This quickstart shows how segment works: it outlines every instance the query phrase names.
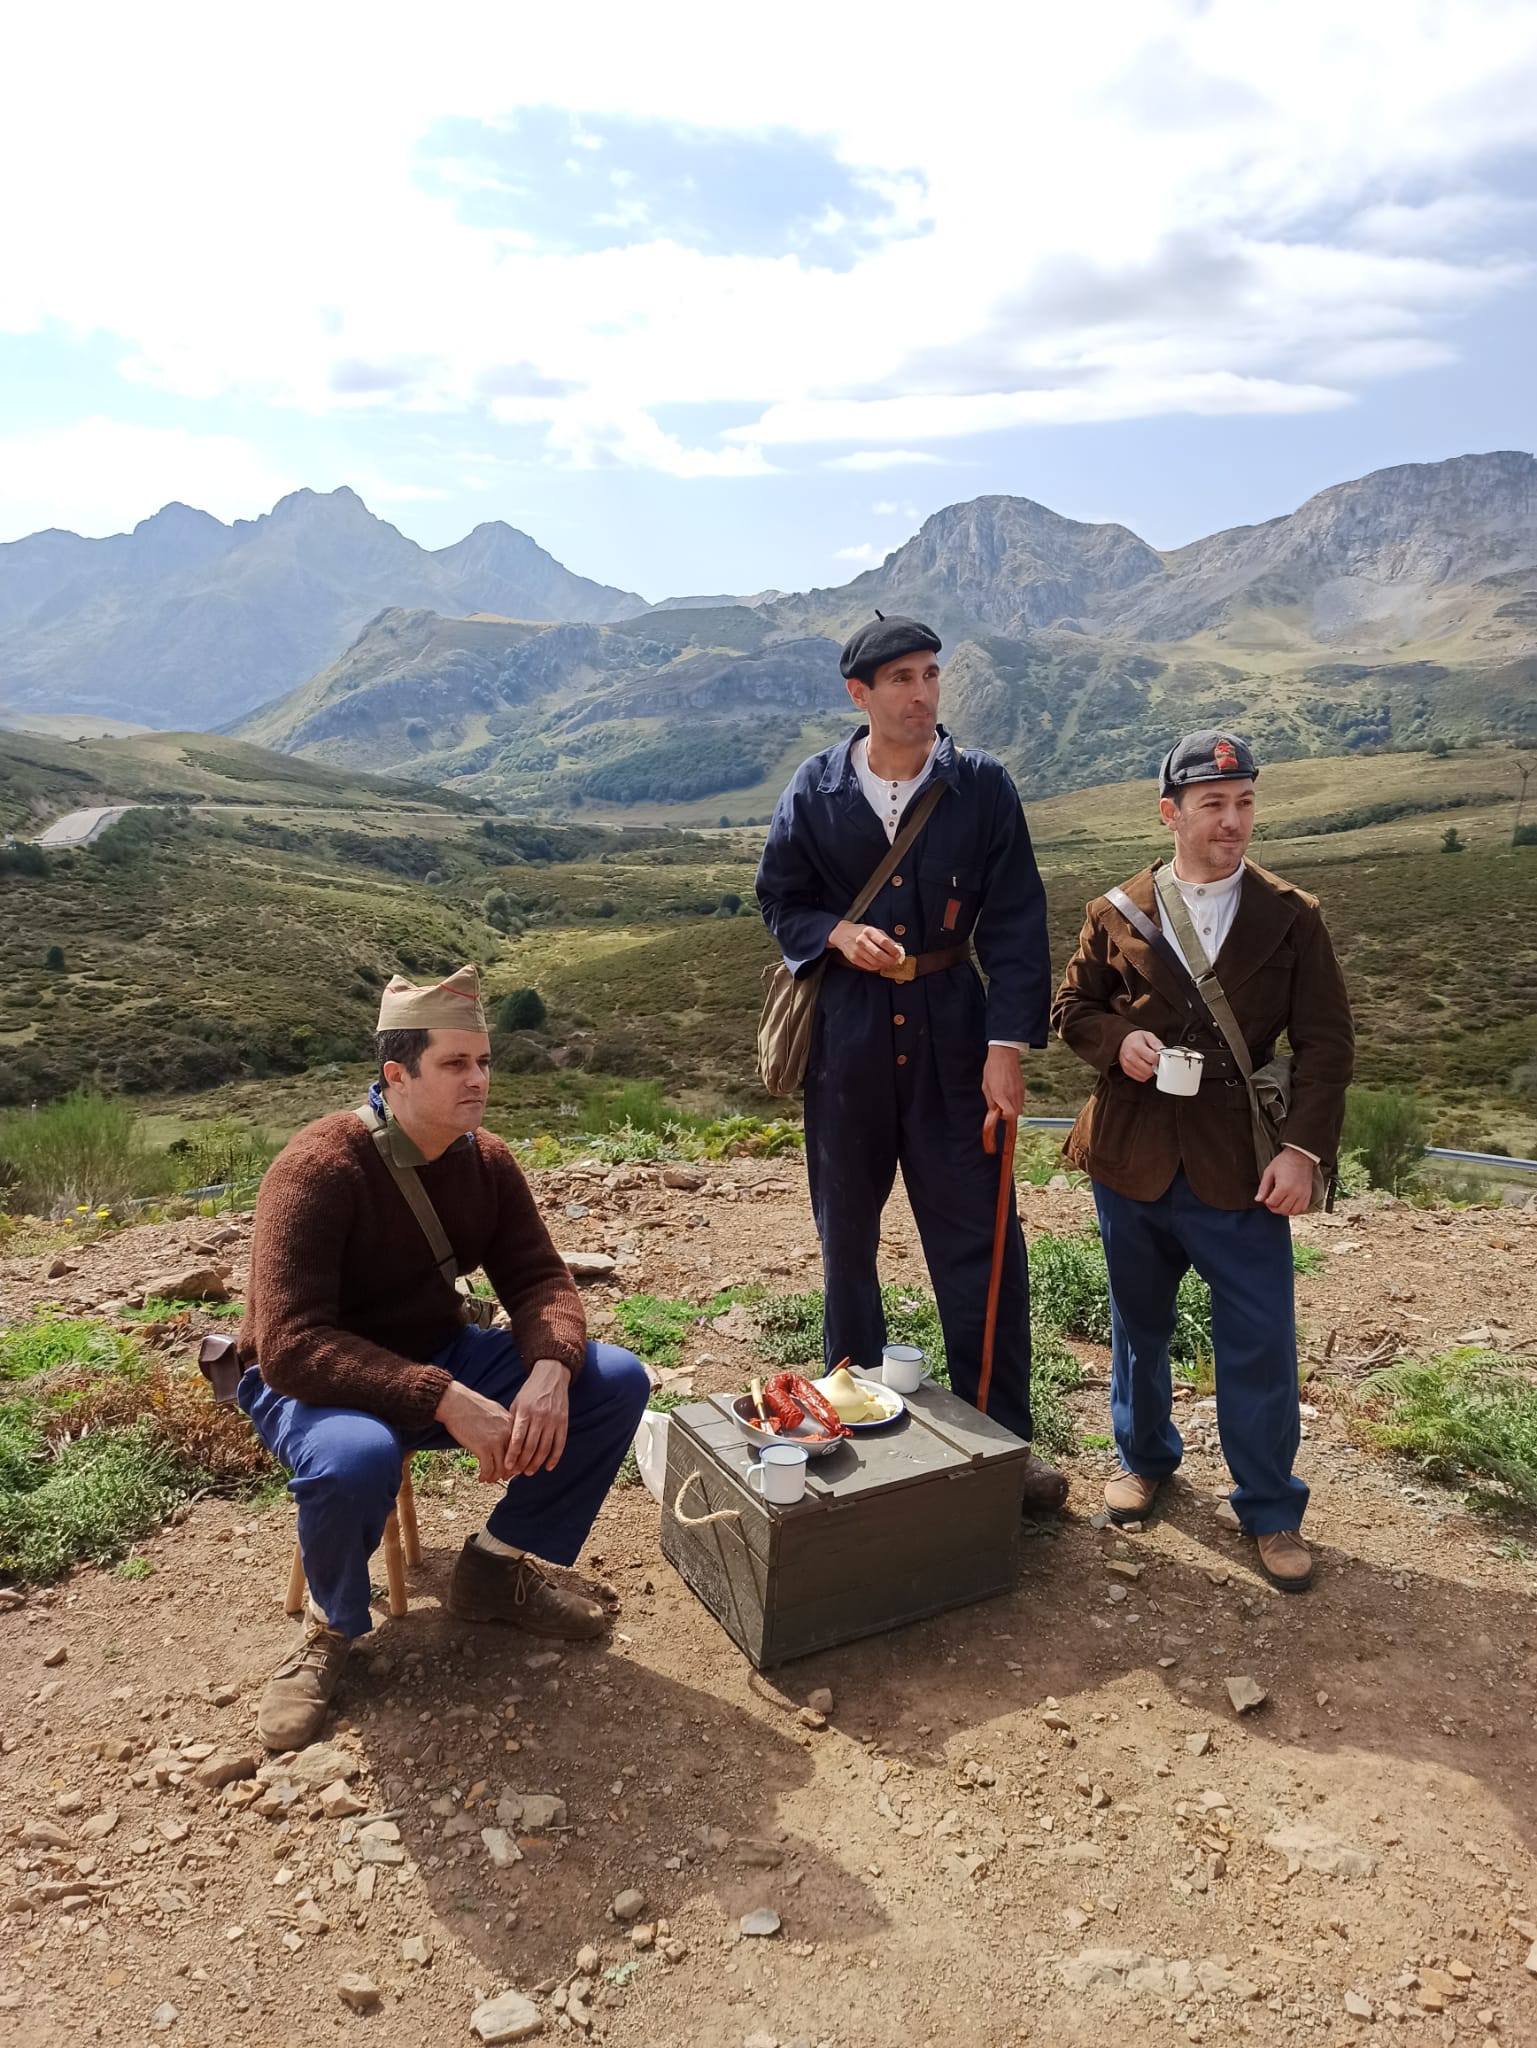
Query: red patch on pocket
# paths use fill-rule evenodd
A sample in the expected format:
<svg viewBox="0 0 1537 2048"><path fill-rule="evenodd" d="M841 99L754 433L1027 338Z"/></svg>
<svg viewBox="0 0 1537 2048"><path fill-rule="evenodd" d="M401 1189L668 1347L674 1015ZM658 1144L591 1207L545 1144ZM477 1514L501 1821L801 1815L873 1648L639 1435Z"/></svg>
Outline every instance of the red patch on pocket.
<svg viewBox="0 0 1537 2048"><path fill-rule="evenodd" d="M952 898L947 901L942 924L942 928L947 931L951 931L955 929L961 906L959 899Z"/></svg>

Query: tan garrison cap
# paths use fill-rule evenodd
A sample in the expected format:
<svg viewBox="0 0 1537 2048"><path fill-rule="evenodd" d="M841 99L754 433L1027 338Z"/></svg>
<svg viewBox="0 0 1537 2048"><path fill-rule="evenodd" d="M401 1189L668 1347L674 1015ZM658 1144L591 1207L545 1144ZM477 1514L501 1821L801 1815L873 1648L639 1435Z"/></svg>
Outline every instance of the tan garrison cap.
<svg viewBox="0 0 1537 2048"><path fill-rule="evenodd" d="M381 1030L453 1030L487 1032L487 1023L480 995L478 970L472 965L465 965L437 985L419 986L396 974L383 989L376 1029Z"/></svg>

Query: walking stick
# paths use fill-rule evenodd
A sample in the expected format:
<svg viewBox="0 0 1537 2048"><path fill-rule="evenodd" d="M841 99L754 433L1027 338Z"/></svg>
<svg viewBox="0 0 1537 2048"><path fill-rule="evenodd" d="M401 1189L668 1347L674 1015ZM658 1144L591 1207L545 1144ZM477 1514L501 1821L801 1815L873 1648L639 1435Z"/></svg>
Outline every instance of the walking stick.
<svg viewBox="0 0 1537 2048"><path fill-rule="evenodd" d="M1017 1132L1017 1118L1003 1117L1004 1135L1001 1148L997 1144L997 1127L1002 1113L994 1109L989 1111L984 1123L983 1138L984 1150L990 1155L1001 1149L999 1181L977 1400L978 1409L986 1414L991 1377L998 1305L1001 1287L1003 1256L1009 1221L1009 1201L1013 1179L1013 1165Z"/></svg>

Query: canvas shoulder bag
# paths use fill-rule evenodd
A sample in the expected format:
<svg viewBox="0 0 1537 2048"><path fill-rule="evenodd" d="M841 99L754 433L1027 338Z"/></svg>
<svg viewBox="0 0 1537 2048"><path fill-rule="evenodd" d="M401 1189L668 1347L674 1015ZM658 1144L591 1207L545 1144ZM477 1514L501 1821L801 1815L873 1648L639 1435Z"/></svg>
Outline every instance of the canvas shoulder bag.
<svg viewBox="0 0 1537 2048"><path fill-rule="evenodd" d="M1154 880L1161 906L1188 964L1187 973L1233 1056L1248 1091L1256 1160L1261 1174L1284 1147L1284 1127L1292 1099L1293 1065L1291 1055L1279 1055L1256 1070L1243 1034L1213 966L1206 955L1171 870L1160 865L1154 869ZM1323 1165L1314 1161L1310 1211L1327 1206L1333 1177Z"/></svg>
<svg viewBox="0 0 1537 2048"><path fill-rule="evenodd" d="M481 1328L490 1327L497 1308L496 1301L475 1296L468 1280L460 1275L458 1261L440 1219L414 1167L398 1164L390 1146L387 1123L369 1102L358 1107L354 1112L371 1134L375 1148L425 1236L442 1276L459 1296L461 1321Z"/></svg>
<svg viewBox="0 0 1537 2048"><path fill-rule="evenodd" d="M825 955L800 979L793 976L783 961L762 970L764 997L758 1029L758 1066L766 1091L777 1097L790 1096L802 1086L808 1065L815 1010L826 965ZM946 784L936 779L920 794L887 853L845 914L847 922L857 922L896 868L946 790Z"/></svg>

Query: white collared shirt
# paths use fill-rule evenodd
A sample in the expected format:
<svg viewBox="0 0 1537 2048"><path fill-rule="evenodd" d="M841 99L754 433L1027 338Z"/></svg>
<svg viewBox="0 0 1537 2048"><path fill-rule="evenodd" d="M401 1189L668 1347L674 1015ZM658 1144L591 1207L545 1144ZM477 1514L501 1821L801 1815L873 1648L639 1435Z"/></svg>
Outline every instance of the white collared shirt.
<svg viewBox="0 0 1537 2048"><path fill-rule="evenodd" d="M1207 956L1207 964L1214 964L1230 930L1237 912L1245 869L1241 863L1232 874L1216 882L1193 883L1182 881L1175 872L1173 877ZM1186 960L1177 935L1170 927L1159 901L1158 914L1166 939L1192 975L1199 970Z"/></svg>

